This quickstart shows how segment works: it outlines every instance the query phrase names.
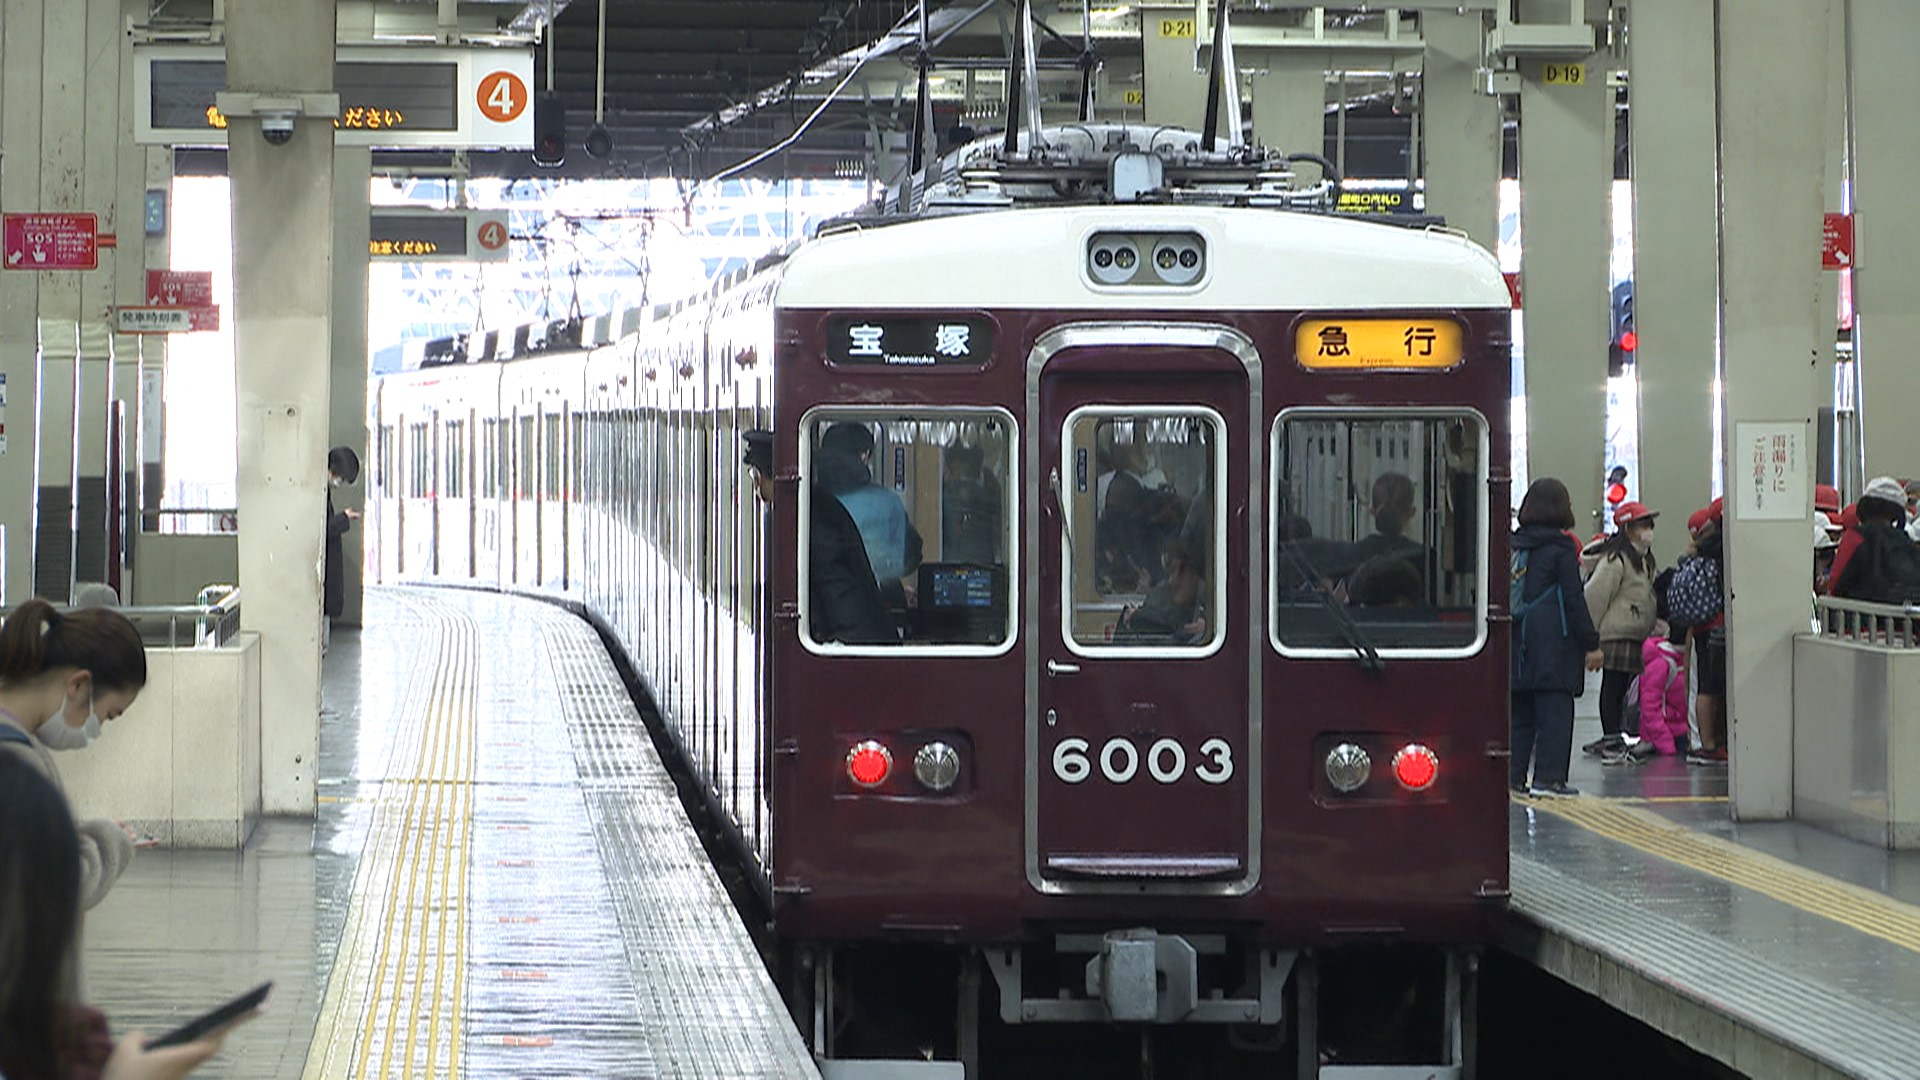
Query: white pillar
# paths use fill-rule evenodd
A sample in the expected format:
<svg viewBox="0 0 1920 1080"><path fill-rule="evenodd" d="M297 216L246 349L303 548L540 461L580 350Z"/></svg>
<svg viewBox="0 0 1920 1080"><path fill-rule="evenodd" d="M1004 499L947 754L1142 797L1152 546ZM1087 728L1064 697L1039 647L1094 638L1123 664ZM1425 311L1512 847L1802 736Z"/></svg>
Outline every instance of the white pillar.
<svg viewBox="0 0 1920 1080"><path fill-rule="evenodd" d="M367 428L367 385L369 373L367 330L370 214L369 193L371 149L353 147L335 149L334 250L329 431L328 446L347 445L359 455L363 466L360 482L332 492L336 509L363 509L366 486L372 475ZM338 624L356 626L361 622L364 546L363 523L355 523L344 538L344 605Z"/></svg>
<svg viewBox="0 0 1920 1080"><path fill-rule="evenodd" d="M1204 120L1207 83L1204 71L1196 70L1195 8L1191 3L1140 6L1145 119L1148 124L1181 126L1198 132Z"/></svg>
<svg viewBox="0 0 1920 1080"><path fill-rule="evenodd" d="M38 331L41 274L0 270L0 375L6 376L4 421L7 444L0 456L0 558L4 558L4 580L0 582L0 602L15 606L34 594L33 555L38 484L35 447L40 434L36 404L40 382ZM43 45L42 0L0 0L0 204L9 209L39 207L41 184L40 159Z"/></svg>
<svg viewBox="0 0 1920 1080"><path fill-rule="evenodd" d="M1910 0L1850 0L1849 69L1853 114L1852 177L1856 224L1856 266L1854 280L1856 358L1861 380L1867 476L1890 474L1906 478L1920 472L1920 427L1913 420L1913 407L1920 394L1920 377L1915 374L1913 342L1920 333L1920 224L1910 207L1912 183L1920 167L1920 133L1916 132L1915 108L1920 99L1920 69L1913 60L1920 45L1920 12Z"/></svg>
<svg viewBox="0 0 1920 1080"><path fill-rule="evenodd" d="M262 634L262 811L310 815L315 807L315 760L320 687L321 566L329 399L333 224L333 131L328 117L301 117L284 146L265 143L257 118L230 118L228 159L233 188L238 429L239 569L243 629ZM263 93L332 92L336 5L330 0L247 0L228 8L226 58L229 91Z"/></svg>
<svg viewBox="0 0 1920 1080"><path fill-rule="evenodd" d="M1423 36L1426 43L1422 87L1427 212L1443 216L1450 227L1461 229L1489 251L1497 251L1502 142L1502 123L1498 98L1479 93L1473 82L1483 54L1484 14L1478 11L1462 14L1433 10L1422 13Z"/></svg>
<svg viewBox="0 0 1920 1080"><path fill-rule="evenodd" d="M1725 376L1729 697L1732 811L1742 821L1786 818L1792 807L1792 638L1807 631L1811 586L1811 407L1819 329L1829 322L1818 309L1829 20L1829 0L1746 0L1738 5L1720 4L1717 18L1721 240L1722 369ZM1786 489L1799 495L1778 517L1744 511L1745 491L1756 485L1752 439L1756 424L1775 425L1800 437L1801 452Z"/></svg>
<svg viewBox="0 0 1920 1080"><path fill-rule="evenodd" d="M1565 483L1572 497L1577 529L1584 535L1598 530L1604 468L1607 351L1611 325L1607 272L1610 247L1610 193L1615 135L1613 92L1606 84L1605 58L1597 54L1578 61L1555 61L1552 66L1563 72L1574 62L1583 66L1578 81L1545 82L1545 65L1534 60L1523 64L1520 164L1525 375L1527 406L1527 472L1530 482L1553 476Z"/></svg>
<svg viewBox="0 0 1920 1080"><path fill-rule="evenodd" d="M1328 54L1321 50L1273 50L1267 51L1268 69L1252 79L1252 120L1255 144L1289 153L1324 153L1325 146L1326 82Z"/></svg>
<svg viewBox="0 0 1920 1080"><path fill-rule="evenodd" d="M1669 566L1683 553L1687 515L1712 500L1713 431L1706 419L1712 415L1719 313L1718 270L1718 197L1715 172L1714 0L1664 0L1631 8L1632 160L1635 252L1634 257L1636 354L1640 422L1640 499L1662 513L1655 554Z"/></svg>

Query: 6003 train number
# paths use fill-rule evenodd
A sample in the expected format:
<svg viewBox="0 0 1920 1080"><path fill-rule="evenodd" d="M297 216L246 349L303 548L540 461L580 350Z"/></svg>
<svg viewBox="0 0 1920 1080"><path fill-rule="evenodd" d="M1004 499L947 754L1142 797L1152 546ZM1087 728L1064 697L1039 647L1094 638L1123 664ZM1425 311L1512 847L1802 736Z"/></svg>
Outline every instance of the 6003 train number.
<svg viewBox="0 0 1920 1080"><path fill-rule="evenodd" d="M1072 737L1061 740L1053 750L1052 763L1055 776L1064 783L1079 784L1091 778L1096 770L1110 783L1125 784L1144 774L1160 784L1177 783L1187 773L1188 755L1184 746L1174 738L1162 738L1155 741L1143 752L1129 738L1117 736L1107 740L1095 755L1091 742L1084 738ZM1192 771L1194 776L1208 784L1224 784L1233 778L1234 766L1231 745L1223 738L1212 736L1198 746L1199 759Z"/></svg>

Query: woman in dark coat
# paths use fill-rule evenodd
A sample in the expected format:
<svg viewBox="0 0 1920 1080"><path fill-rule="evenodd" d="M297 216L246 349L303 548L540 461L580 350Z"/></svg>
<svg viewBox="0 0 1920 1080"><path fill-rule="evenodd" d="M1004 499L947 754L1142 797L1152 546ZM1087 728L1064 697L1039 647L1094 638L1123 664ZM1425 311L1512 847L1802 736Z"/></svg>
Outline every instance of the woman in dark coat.
<svg viewBox="0 0 1920 1080"><path fill-rule="evenodd" d="M1511 687L1510 695L1512 736L1508 780L1513 791L1538 796L1571 796L1579 793L1567 784L1571 753L1573 699L1584 687L1584 671L1599 670L1603 659L1598 636L1583 598L1576 541L1565 531L1574 526L1569 494L1563 482L1545 477L1531 484L1519 510L1518 528L1512 536L1513 608ZM1531 787L1527 782L1530 763L1533 767Z"/></svg>

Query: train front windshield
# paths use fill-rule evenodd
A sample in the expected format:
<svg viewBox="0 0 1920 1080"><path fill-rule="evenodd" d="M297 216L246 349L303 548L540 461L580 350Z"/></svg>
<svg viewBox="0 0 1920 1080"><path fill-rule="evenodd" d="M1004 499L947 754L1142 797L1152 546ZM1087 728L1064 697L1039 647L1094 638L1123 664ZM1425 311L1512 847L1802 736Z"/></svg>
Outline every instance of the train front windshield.
<svg viewBox="0 0 1920 1080"><path fill-rule="evenodd" d="M1484 626L1483 551L1486 473L1485 426L1476 415L1334 414L1312 410L1282 417L1275 435L1281 472L1275 504L1275 624L1279 645L1286 651L1352 648L1355 631L1380 650L1466 652L1478 648Z"/></svg>
<svg viewBox="0 0 1920 1080"><path fill-rule="evenodd" d="M807 519L801 528L816 532L825 527L825 516L812 500L831 497L858 530L864 555L878 586L894 639L878 641L879 646L1005 647L1012 639L1008 597L1014 530L1011 473L1012 423L1003 412L944 409L876 416L869 411L824 409L810 415L804 435L809 445ZM808 640L815 645L834 644L817 612L808 622ZM859 645L876 645L871 635Z"/></svg>

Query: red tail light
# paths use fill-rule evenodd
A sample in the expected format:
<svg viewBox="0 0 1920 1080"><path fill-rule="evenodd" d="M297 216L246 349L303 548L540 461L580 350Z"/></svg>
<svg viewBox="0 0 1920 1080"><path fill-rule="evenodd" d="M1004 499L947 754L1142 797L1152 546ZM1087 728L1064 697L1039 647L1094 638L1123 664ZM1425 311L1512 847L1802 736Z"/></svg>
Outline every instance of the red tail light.
<svg viewBox="0 0 1920 1080"><path fill-rule="evenodd" d="M877 741L869 740L857 744L849 751L846 765L849 778L857 785L866 788L876 787L885 782L891 772L892 758L886 747Z"/></svg>
<svg viewBox="0 0 1920 1080"><path fill-rule="evenodd" d="M1396 753L1392 762L1392 768L1397 781L1408 790L1419 791L1431 786L1437 778L1438 760L1433 751L1421 744L1409 744Z"/></svg>

